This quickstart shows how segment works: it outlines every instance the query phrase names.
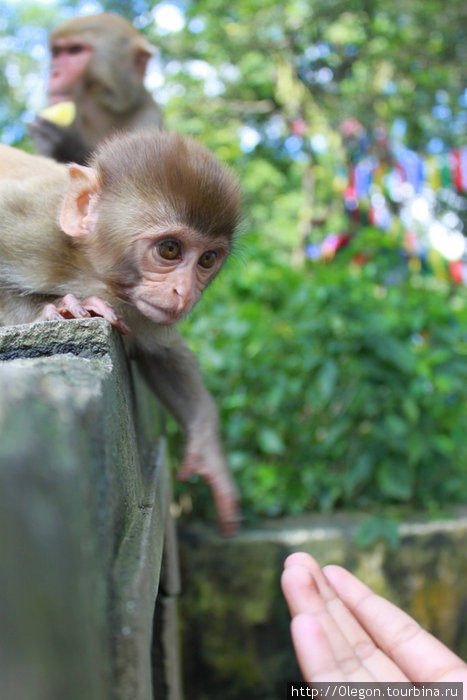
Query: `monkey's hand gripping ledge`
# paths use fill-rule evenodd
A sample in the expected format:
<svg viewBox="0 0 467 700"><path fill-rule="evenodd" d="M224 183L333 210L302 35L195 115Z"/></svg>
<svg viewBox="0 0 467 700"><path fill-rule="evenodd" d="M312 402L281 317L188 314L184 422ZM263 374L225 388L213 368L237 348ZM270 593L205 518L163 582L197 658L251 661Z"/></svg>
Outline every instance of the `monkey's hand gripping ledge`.
<svg viewBox="0 0 467 700"><path fill-rule="evenodd" d="M0 592L0 697L4 700L34 700L39 698L81 700L179 698L176 640L170 637L179 585L175 539L169 514L170 492L158 406L133 371L124 354L119 336L102 318L0 328Z"/></svg>

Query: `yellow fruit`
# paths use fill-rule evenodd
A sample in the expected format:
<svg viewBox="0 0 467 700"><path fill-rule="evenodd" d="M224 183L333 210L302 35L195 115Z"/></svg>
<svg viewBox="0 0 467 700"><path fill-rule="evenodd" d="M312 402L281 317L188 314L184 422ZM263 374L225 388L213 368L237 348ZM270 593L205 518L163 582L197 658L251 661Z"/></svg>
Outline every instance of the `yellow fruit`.
<svg viewBox="0 0 467 700"><path fill-rule="evenodd" d="M74 102L68 101L58 103L54 104L44 109L40 112L40 116L47 120L64 127L70 126L76 117L76 108Z"/></svg>

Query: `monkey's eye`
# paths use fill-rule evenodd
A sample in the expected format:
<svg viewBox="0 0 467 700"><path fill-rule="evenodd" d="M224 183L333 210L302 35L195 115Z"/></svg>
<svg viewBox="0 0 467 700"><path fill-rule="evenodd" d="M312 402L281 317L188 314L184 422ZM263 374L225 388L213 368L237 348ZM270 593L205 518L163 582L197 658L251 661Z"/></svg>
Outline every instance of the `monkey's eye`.
<svg viewBox="0 0 467 700"><path fill-rule="evenodd" d="M198 264L202 267L206 269L213 267L216 262L217 258L217 253L214 251L207 251L199 258Z"/></svg>
<svg viewBox="0 0 467 700"><path fill-rule="evenodd" d="M173 260L179 257L181 252L181 247L178 241L172 240L165 240L157 245L157 251L161 257L167 260Z"/></svg>
<svg viewBox="0 0 467 700"><path fill-rule="evenodd" d="M78 44L71 44L68 48L68 53L72 55L76 55L83 52L85 49L84 45L80 44L76 43Z"/></svg>

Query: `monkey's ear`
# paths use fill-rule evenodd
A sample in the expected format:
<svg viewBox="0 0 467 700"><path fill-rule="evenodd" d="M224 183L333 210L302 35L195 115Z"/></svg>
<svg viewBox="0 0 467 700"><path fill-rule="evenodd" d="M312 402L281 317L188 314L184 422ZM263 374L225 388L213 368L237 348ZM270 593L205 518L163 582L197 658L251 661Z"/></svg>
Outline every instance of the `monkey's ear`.
<svg viewBox="0 0 467 700"><path fill-rule="evenodd" d="M83 237L93 230L96 219L95 203L101 190L96 171L92 168L70 163L69 169L70 183L63 201L59 219L62 230L68 235L75 237Z"/></svg>
<svg viewBox="0 0 467 700"><path fill-rule="evenodd" d="M155 47L150 44L144 37L138 37L134 45L133 60L133 69L137 78L141 81L143 81L145 75L148 62L151 57L155 52Z"/></svg>

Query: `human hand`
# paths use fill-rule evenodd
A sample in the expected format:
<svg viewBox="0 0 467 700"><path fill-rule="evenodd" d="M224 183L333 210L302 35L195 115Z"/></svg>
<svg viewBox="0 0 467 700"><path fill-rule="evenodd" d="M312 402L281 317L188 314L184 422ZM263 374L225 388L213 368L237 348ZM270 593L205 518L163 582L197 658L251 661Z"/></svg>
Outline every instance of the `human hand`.
<svg viewBox="0 0 467 700"><path fill-rule="evenodd" d="M385 599L377 595L348 571L338 566L327 566L322 569L310 555L303 553L294 553L285 560L281 584L292 617L291 634L298 662L304 678L307 682L347 681L362 682L392 681L397 682L463 682L467 690L467 665L443 644L422 628L407 614Z"/></svg>

